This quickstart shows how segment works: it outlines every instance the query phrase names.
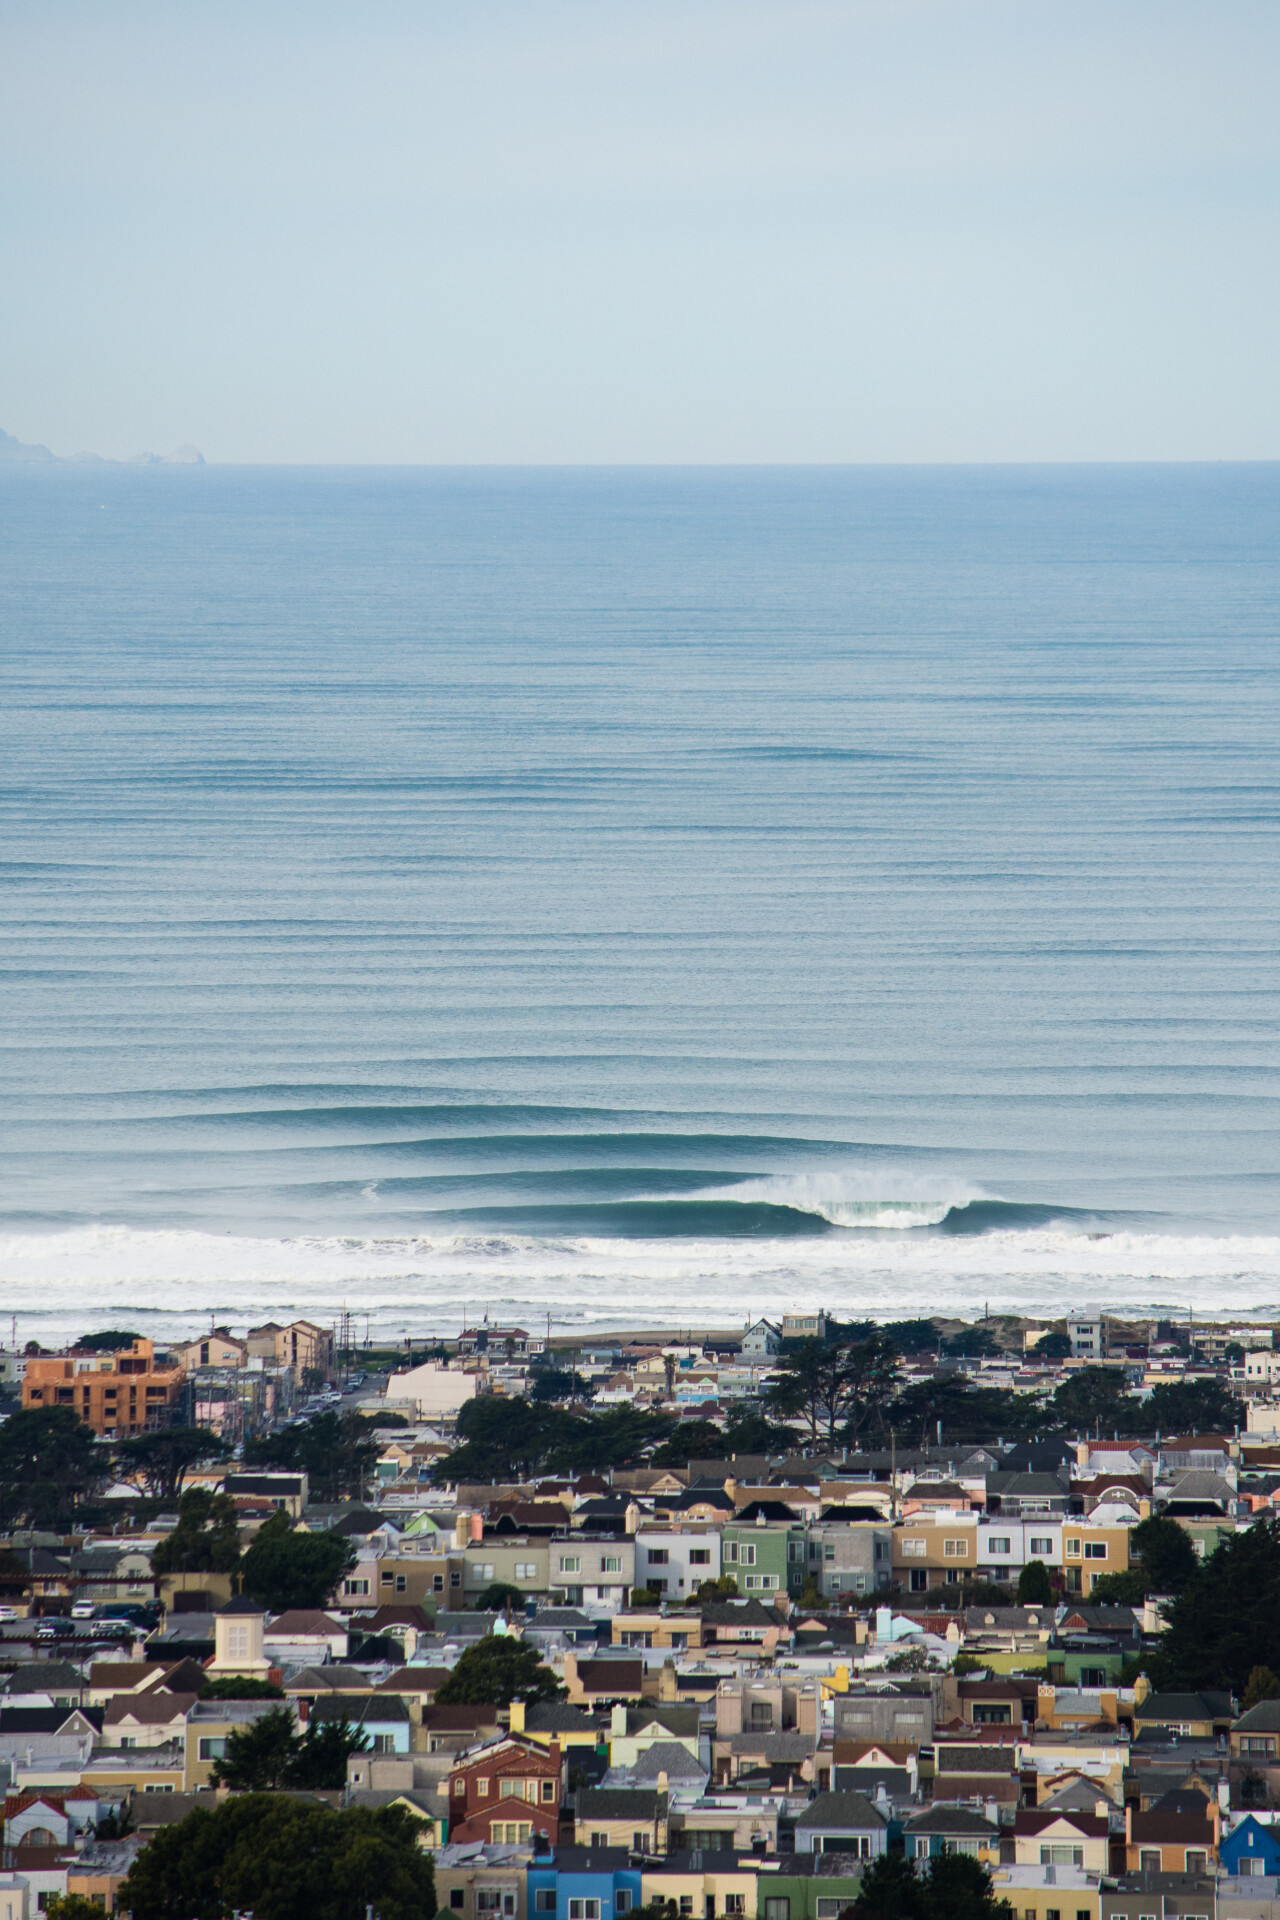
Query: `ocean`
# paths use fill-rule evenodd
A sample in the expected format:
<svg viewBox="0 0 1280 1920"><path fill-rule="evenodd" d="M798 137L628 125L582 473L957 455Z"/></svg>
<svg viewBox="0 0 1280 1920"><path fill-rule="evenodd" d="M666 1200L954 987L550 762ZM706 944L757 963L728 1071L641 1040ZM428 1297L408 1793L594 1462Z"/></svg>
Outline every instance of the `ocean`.
<svg viewBox="0 0 1280 1920"><path fill-rule="evenodd" d="M846 1317L1108 1310L1280 1315L1280 768L1280 466L760 469L259 469L1 468L0 1335L46 1342L121 1323L166 1339L211 1323L352 1314L362 1337L419 1338L482 1316L554 1333L632 1326L721 1326L808 1305Z"/></svg>

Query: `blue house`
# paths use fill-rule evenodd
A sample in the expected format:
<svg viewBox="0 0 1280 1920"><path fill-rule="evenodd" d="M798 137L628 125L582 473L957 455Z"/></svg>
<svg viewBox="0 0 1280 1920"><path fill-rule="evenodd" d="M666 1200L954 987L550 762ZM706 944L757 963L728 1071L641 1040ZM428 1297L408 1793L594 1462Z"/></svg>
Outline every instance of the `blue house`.
<svg viewBox="0 0 1280 1920"><path fill-rule="evenodd" d="M367 1734L371 1751L376 1754L409 1754L412 1743L412 1723L405 1699L397 1694L363 1696L334 1694L317 1700L311 1708L310 1721L318 1727L330 1722L345 1721Z"/></svg>
<svg viewBox="0 0 1280 1920"><path fill-rule="evenodd" d="M1222 1838L1218 1849L1221 1865L1225 1873L1255 1877L1280 1875L1280 1839L1273 1828L1258 1821L1254 1815L1248 1814L1232 1832Z"/></svg>
<svg viewBox="0 0 1280 1920"><path fill-rule="evenodd" d="M614 1920L614 1916L628 1914L641 1905L641 1870L624 1848L559 1847L546 1855L536 1854L528 1870L528 1913L531 1920L599 1920Z"/></svg>

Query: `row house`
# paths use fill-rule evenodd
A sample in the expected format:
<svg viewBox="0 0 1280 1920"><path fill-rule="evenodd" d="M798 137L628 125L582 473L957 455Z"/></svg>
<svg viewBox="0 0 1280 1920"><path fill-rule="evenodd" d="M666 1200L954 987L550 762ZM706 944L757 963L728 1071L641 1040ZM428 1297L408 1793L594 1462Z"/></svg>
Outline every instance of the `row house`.
<svg viewBox="0 0 1280 1920"><path fill-rule="evenodd" d="M515 1843L528 1842L536 1831L554 1842L558 1835L563 1795L563 1765L558 1742L546 1748L531 1740L510 1735L460 1757L448 1776L449 1839Z"/></svg>

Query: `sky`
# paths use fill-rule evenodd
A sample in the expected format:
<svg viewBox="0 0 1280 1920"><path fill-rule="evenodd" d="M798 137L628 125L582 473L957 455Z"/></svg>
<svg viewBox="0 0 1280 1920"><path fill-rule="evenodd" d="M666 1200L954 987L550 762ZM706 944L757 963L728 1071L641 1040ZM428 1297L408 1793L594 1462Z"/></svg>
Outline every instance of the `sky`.
<svg viewBox="0 0 1280 1920"><path fill-rule="evenodd" d="M118 456L194 441L210 460L239 462L664 463L1273 459L1280 456L1276 316L1280 309L1280 9L1275 0L354 0L111 0L0 0L0 428L54 448Z"/></svg>

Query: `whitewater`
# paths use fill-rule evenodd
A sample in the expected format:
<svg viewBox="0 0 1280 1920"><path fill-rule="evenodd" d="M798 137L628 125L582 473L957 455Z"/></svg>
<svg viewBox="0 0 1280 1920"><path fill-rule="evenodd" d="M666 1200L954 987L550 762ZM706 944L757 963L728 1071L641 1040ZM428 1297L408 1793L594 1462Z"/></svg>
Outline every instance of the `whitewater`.
<svg viewBox="0 0 1280 1920"><path fill-rule="evenodd" d="M160 1334L347 1310L383 1339L447 1332L484 1311L542 1329L718 1325L817 1304L845 1317L1115 1311L1280 1316L1280 468L1218 467L749 470L0 470L0 1330L45 1343L113 1322Z"/></svg>

